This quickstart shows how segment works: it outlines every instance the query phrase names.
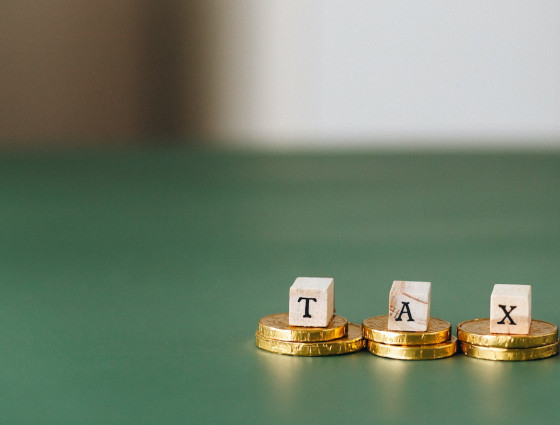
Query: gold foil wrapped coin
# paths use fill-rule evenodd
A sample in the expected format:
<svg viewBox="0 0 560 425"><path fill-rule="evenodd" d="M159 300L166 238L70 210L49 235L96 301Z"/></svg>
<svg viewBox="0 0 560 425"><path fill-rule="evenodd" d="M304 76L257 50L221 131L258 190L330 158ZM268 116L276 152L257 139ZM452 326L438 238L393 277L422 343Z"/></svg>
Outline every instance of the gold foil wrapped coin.
<svg viewBox="0 0 560 425"><path fill-rule="evenodd" d="M449 322L435 318L430 318L427 331L423 332L399 331L390 331L387 329L388 325L388 315L370 317L362 322L363 335L365 339L385 344L394 345L423 345L443 343L449 340L451 335L451 325Z"/></svg>
<svg viewBox="0 0 560 425"><path fill-rule="evenodd" d="M392 345L380 343L373 341L367 341L367 348L371 353L382 357L404 360L428 360L449 357L455 354L457 350L457 339L452 336L450 340L442 343L427 345L408 346L400 345Z"/></svg>
<svg viewBox="0 0 560 425"><path fill-rule="evenodd" d="M521 361L542 359L553 356L558 353L558 341L553 343L539 347L525 348L507 348L487 347L474 345L463 342L460 342L460 348L463 353L468 356L486 360L505 361Z"/></svg>
<svg viewBox="0 0 560 425"><path fill-rule="evenodd" d="M362 337L361 326L349 322L348 327L348 333L345 337L334 340L319 342L296 342L282 341L266 338L257 331L255 335L256 343L257 347L270 352L281 354L299 356L321 356L338 355L356 352L364 348L365 342Z"/></svg>
<svg viewBox="0 0 560 425"><path fill-rule="evenodd" d="M558 329L556 325L548 322L536 320L531 320L530 333L526 335L518 334L490 334L490 319L484 318L466 321L457 325L457 333L459 341L465 342L469 344L480 346L503 348L526 348L539 347L552 344L558 340Z"/></svg>
<svg viewBox="0 0 560 425"><path fill-rule="evenodd" d="M258 329L258 333L264 338L283 341L300 342L315 342L328 341L341 338L347 334L348 328L348 321L343 317L335 315L327 327L298 327L289 325L289 313L280 313L263 317L259 320Z"/></svg>

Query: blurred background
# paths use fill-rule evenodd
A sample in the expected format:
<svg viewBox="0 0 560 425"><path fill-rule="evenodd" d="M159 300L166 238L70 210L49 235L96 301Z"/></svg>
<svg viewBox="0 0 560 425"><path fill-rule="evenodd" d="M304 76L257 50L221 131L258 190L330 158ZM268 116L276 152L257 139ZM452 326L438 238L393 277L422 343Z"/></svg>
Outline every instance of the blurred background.
<svg viewBox="0 0 560 425"><path fill-rule="evenodd" d="M215 144L274 148L442 146L560 147L560 3L552 0L447 2L359 1L350 3L331 0L312 1L116 0L112 2L56 0L44 2L6 0L1 5L0 70L0 144L5 148L26 146L167 143L202 141Z"/></svg>

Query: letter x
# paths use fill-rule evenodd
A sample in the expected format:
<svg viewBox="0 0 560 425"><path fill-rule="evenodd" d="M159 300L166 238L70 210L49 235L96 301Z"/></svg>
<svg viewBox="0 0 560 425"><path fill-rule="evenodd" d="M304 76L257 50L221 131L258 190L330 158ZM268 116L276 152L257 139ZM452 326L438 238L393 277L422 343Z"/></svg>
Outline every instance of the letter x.
<svg viewBox="0 0 560 425"><path fill-rule="evenodd" d="M507 305L499 305L500 309L501 308L505 315L503 319L500 321L496 323L499 324L505 324L506 317L508 319L509 319L511 325L516 325L516 324L511 317L510 314L517 306L509 306L511 307L509 311L507 311L506 306Z"/></svg>

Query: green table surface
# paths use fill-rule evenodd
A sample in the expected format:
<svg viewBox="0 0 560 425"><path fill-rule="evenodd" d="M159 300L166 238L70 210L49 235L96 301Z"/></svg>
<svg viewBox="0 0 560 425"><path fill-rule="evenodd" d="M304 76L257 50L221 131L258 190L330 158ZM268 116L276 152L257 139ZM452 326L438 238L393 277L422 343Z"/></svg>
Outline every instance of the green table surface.
<svg viewBox="0 0 560 425"><path fill-rule="evenodd" d="M556 153L304 153L300 154L244 153L171 148L154 150L21 153L0 154L0 424L152 424L253 423L270 424L385 423L408 424L459 423L523 424L556 422L560 389L560 357L530 362L491 362L458 355L444 360L410 362L378 358L366 352L337 357L307 358L276 355L255 348L254 335L259 317L288 310L288 289L297 276L334 276L338 313L355 323L388 311L388 293L393 280L432 281L432 315L456 323L488 315L490 294L494 283L532 284L534 318L560 324L560 155Z"/></svg>

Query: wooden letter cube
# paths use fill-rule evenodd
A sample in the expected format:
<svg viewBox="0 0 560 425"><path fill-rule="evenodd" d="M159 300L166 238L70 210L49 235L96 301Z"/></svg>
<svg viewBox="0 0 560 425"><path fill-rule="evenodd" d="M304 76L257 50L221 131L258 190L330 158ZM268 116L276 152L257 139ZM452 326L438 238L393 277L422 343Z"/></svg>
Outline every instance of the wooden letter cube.
<svg viewBox="0 0 560 425"><path fill-rule="evenodd" d="M495 284L491 295L490 316L490 332L502 334L529 334L531 323L531 285L526 285Z"/></svg>
<svg viewBox="0 0 560 425"><path fill-rule="evenodd" d="M425 282L399 281L394 281L391 288L389 300L388 330L397 331L427 331L430 316L430 304L431 282Z"/></svg>
<svg viewBox="0 0 560 425"><path fill-rule="evenodd" d="M304 277L298 277L290 288L289 305L289 325L294 326L319 327L327 327L332 319L334 311L334 278L328 278Z"/></svg>

